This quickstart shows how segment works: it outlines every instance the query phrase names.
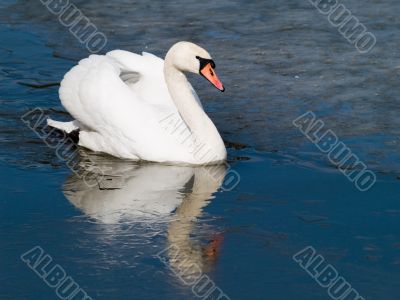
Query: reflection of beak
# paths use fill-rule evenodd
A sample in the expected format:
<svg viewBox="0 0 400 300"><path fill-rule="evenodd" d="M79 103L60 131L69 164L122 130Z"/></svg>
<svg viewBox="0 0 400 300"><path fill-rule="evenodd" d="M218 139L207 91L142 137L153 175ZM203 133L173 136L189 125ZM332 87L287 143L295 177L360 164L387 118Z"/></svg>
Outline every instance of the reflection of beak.
<svg viewBox="0 0 400 300"><path fill-rule="evenodd" d="M222 92L226 91L222 83L219 79L213 68L211 63L209 63L201 69L200 74L213 84L214 86Z"/></svg>
<svg viewBox="0 0 400 300"><path fill-rule="evenodd" d="M224 237L223 234L219 233L221 234L216 234L211 241L208 246L204 249L204 253L208 259L209 258L211 260L215 260L218 256L220 251L221 245L223 241Z"/></svg>

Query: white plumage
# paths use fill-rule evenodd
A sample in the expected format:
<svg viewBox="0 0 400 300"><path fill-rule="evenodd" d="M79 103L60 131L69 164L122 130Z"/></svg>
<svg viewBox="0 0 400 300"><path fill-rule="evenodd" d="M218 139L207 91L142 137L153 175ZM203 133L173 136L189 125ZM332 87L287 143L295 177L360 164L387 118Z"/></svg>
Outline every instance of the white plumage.
<svg viewBox="0 0 400 300"><path fill-rule="evenodd" d="M205 113L197 95L183 73L184 71L198 72L200 66L196 56L212 59L206 51L192 43L182 42L172 47L168 53L165 61L149 53L140 55L125 51L117 50L108 53L104 56L94 55L82 60L65 75L59 91L61 101L66 110L74 117L76 121L65 123L48 120L49 125L68 132L79 128L79 145L94 151L107 153L117 157L136 160L196 164L202 164L225 160L226 151L221 138L213 123Z"/></svg>

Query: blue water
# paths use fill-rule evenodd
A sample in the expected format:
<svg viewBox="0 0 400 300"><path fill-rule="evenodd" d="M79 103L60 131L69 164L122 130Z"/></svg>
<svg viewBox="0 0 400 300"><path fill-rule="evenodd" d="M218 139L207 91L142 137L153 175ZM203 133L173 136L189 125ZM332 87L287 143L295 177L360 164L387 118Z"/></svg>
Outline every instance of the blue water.
<svg viewBox="0 0 400 300"><path fill-rule="evenodd" d="M190 40L205 46L213 55L227 90L224 94L218 93L197 77L190 78L224 139L234 144L228 148L230 167L241 175L240 184L231 191L225 191L208 176L205 167L194 168L137 164L84 152L80 154L82 161L89 157L99 166L112 167L103 185L86 186L21 120L21 115L38 106L56 119L69 119L58 101L57 87L35 88L31 86L59 82L66 71L89 53L38 1L7 1L0 3L0 156L0 299L57 299L55 292L20 259L21 255L36 246L41 247L94 299L200 299L173 273L186 265L178 265L171 256L165 265L156 255L168 247L179 247L190 263L194 263L231 299L329 299L326 289L321 288L291 257L307 246L312 246L366 299L399 299L400 262L399 147L399 105L397 101L400 59L397 23L400 7L396 1L343 2L377 36L378 44L370 54L360 55L308 1L220 1L213 3L190 1L77 1L73 2L109 37L106 50L120 48L138 52L145 50L162 56L174 41ZM313 145L293 126L292 120L311 109L377 174L377 183L368 192L361 192Z"/></svg>

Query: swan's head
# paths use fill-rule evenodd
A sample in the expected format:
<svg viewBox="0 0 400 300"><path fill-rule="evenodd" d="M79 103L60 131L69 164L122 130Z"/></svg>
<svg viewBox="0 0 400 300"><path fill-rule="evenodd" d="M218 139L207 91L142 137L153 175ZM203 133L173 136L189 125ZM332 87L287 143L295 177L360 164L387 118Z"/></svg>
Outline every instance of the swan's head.
<svg viewBox="0 0 400 300"><path fill-rule="evenodd" d="M167 54L166 59L170 61L177 69L183 72L189 72L202 75L205 78L210 82L218 89L223 92L225 89L222 83L219 79L215 71L215 63L208 52L204 49L197 45L193 43L187 42L179 42L172 47Z"/></svg>

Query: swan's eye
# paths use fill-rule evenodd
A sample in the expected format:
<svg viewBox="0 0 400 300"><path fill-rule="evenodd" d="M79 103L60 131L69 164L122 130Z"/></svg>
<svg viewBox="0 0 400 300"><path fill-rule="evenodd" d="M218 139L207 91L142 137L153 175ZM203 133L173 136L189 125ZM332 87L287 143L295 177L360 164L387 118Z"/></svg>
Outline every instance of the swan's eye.
<svg viewBox="0 0 400 300"><path fill-rule="evenodd" d="M211 59L205 59L201 57L197 56L196 55L196 59L198 59L200 63L200 71L204 69L207 65L210 65L212 69L215 69L216 66L214 61Z"/></svg>

